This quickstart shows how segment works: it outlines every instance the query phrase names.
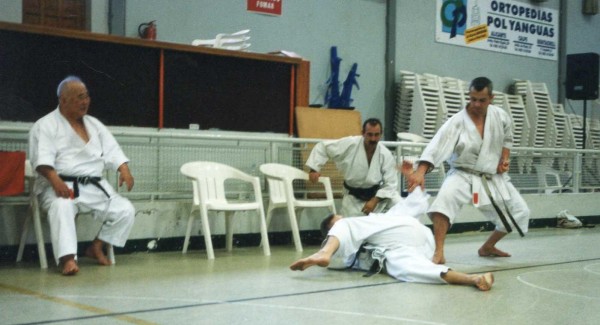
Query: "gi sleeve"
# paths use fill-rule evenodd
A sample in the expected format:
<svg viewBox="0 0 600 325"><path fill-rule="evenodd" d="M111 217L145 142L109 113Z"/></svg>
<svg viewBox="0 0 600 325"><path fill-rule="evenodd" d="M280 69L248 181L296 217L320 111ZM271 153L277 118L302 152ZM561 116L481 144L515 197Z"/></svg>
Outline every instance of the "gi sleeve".
<svg viewBox="0 0 600 325"><path fill-rule="evenodd" d="M439 166L451 157L460 134L460 123L456 123L457 114L450 119L445 123L442 126L436 133L434 137L426 147L417 163L424 161L431 164L435 167Z"/></svg>
<svg viewBox="0 0 600 325"><path fill-rule="evenodd" d="M383 199L387 199L392 198L396 196L398 192L398 174L396 170L396 164L395 160L393 156L388 149L382 146L380 153L381 166L382 182L381 188L377 191L376 196Z"/></svg>
<svg viewBox="0 0 600 325"><path fill-rule="evenodd" d="M29 134L29 157L31 165L34 170L41 165L46 165L55 168L55 158L57 155L57 151L56 140L51 133L52 128L47 126L45 128L40 122L36 122L33 126Z"/></svg>
<svg viewBox="0 0 600 325"><path fill-rule="evenodd" d="M103 159L108 169L116 171L123 163L129 162L129 160L124 153L114 137L107 127L100 122L95 120L95 124L98 129L98 135L102 143Z"/></svg>
<svg viewBox="0 0 600 325"><path fill-rule="evenodd" d="M313 148L305 164L309 168L318 172L327 162L330 159L337 161L341 160L354 145L354 141L351 136L337 140L328 140L317 143Z"/></svg>

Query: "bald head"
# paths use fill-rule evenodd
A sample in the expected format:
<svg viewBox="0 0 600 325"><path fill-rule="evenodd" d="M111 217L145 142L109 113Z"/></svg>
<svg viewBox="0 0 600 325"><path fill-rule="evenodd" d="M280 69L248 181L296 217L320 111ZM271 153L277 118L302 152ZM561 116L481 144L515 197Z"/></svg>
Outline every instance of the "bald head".
<svg viewBox="0 0 600 325"><path fill-rule="evenodd" d="M59 99L59 107L61 114L69 120L81 120L88 110L90 102L89 94L85 85L80 78L73 76L69 76L62 81L57 88L57 95Z"/></svg>

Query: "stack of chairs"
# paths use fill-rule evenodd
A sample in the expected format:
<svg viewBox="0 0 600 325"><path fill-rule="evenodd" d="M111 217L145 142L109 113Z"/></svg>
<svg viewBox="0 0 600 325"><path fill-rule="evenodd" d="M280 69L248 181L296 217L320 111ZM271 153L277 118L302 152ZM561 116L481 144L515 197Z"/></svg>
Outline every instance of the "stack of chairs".
<svg viewBox="0 0 600 325"><path fill-rule="evenodd" d="M521 95L525 104L527 115L533 132L530 132L529 146L535 148L554 147L555 135L548 132L549 116L552 106L546 85L542 83L533 83L527 80L516 80L514 86L516 94Z"/></svg>
<svg viewBox="0 0 600 325"><path fill-rule="evenodd" d="M445 115L443 123L446 119L448 119L457 113L464 108L468 102L468 84L464 81L459 79L447 77L440 78L440 83L442 91L442 107L444 107Z"/></svg>
<svg viewBox="0 0 600 325"><path fill-rule="evenodd" d="M511 118L513 129L513 147L525 147L529 146L530 132L531 128L525 108L522 97L518 95L513 95L499 92L495 92L494 95L493 104L502 108L508 113ZM531 172L533 162L532 157L526 154L525 155L517 157L516 162L519 173L527 172L527 173Z"/></svg>
<svg viewBox="0 0 600 325"><path fill-rule="evenodd" d="M395 133L406 132L410 129L411 117L416 79L417 78L415 73L407 71L400 71L400 81L397 85L397 89L396 96L397 96L394 120L394 124L393 124Z"/></svg>
<svg viewBox="0 0 600 325"><path fill-rule="evenodd" d="M417 75L413 92L413 98L410 119L410 126L408 132L420 135L428 139L432 139L445 116L445 111L441 104L441 92L438 79L435 75L426 74L424 75Z"/></svg>
<svg viewBox="0 0 600 325"><path fill-rule="evenodd" d="M250 32L249 28L232 33L220 33L216 35L214 39L196 39L192 41L192 45L196 46L200 46L218 48L223 49L243 51L247 49L251 46L249 33Z"/></svg>

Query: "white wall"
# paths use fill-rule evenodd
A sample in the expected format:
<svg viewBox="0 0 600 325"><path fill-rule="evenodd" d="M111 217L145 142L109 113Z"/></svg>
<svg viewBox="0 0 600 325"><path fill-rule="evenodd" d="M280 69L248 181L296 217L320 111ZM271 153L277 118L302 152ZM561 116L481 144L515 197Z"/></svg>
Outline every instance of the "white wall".
<svg viewBox="0 0 600 325"><path fill-rule="evenodd" d="M482 74L490 76L499 90L504 90L516 78L547 83L553 102L562 103L559 93L563 91L565 54L600 51L600 15L586 16L581 13L581 1L567 0L547 0L540 5L555 9L563 7L566 27L564 41L566 49L559 61L550 61L434 43L435 1L395 0L285 0L280 18L246 12L246 1L180 0L167 2L160 0L125 0L126 4L126 36L137 37L138 24L157 19L159 40L178 43L189 43L196 38L211 38L219 32L231 32L246 28L252 29L252 51L265 52L282 49L298 52L311 62L310 103L322 103L325 85L329 72L329 48L335 44L342 59L341 74L344 78L352 63L358 62L360 90L353 90L354 104L364 117L371 116L384 119L385 61L385 23L387 2L396 3L396 71L401 69L422 73L426 72L468 80ZM93 32L107 33L108 0L89 1L92 10L91 27ZM0 0L0 21L21 22L21 0ZM573 106L574 111L581 114L582 101L570 101L566 107Z"/></svg>
<svg viewBox="0 0 600 325"><path fill-rule="evenodd" d="M127 0L126 36L136 37L139 23L157 20L158 40L188 44L196 38L209 39L220 33L251 29L251 46L249 50L262 53L281 49L296 52L311 62L310 95L311 103L323 103L324 86L329 74L329 55L331 46L337 46L339 56L343 59L340 69L340 80L344 80L349 69L354 62L358 63L359 82L360 90L353 89L354 105L361 111L363 118L372 117L384 118L384 68L386 3L382 0L335 0L325 1L319 0L283 1L282 16L271 16L247 12L245 1L182 0L169 2L167 7L162 0Z"/></svg>
<svg viewBox="0 0 600 325"><path fill-rule="evenodd" d="M17 23L22 23L22 0L0 0L0 21L6 22Z"/></svg>
<svg viewBox="0 0 600 325"><path fill-rule="evenodd" d="M593 52L600 54L600 14L592 15L583 15L581 10L582 8L582 1L569 1L563 0L567 11L566 16L566 23L568 27L565 36L566 48L565 55L570 54ZM574 112L579 115L583 115L583 101L577 100L572 100L564 99L565 110L570 113ZM598 112L599 105L588 101L587 112L587 117L600 118L600 112ZM565 75L560 80L561 86L565 81ZM566 70L566 62L562 62L562 68Z"/></svg>

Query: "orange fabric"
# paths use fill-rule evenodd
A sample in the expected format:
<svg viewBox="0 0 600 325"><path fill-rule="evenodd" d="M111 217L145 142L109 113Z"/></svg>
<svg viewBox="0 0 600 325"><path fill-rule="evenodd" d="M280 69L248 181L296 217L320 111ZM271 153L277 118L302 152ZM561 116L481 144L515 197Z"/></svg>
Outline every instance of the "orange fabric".
<svg viewBox="0 0 600 325"><path fill-rule="evenodd" d="M24 192L25 164L26 155L25 152L4 152L0 151L0 196L8 196L20 194Z"/></svg>

